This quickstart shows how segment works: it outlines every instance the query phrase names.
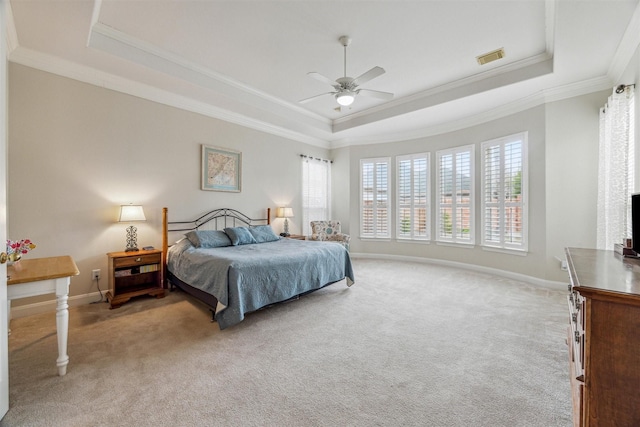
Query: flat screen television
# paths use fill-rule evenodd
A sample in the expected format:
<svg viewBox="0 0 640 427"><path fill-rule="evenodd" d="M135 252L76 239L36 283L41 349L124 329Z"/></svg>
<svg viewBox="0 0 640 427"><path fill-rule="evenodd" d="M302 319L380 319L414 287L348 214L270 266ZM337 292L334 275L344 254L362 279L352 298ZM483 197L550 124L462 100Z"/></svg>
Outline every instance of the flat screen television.
<svg viewBox="0 0 640 427"><path fill-rule="evenodd" d="M631 197L631 208L632 224L631 222L632 230L632 248L636 255L636 256L640 254L640 194L633 194Z"/></svg>

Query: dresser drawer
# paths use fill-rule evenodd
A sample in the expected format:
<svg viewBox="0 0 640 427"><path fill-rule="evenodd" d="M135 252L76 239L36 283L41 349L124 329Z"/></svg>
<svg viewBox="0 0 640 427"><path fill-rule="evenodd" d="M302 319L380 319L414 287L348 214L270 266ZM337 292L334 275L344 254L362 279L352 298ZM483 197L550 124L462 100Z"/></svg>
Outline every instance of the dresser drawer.
<svg viewBox="0 0 640 427"><path fill-rule="evenodd" d="M573 368L572 377L584 382L584 370L585 338L585 330L584 326L585 320L584 315L585 303L584 299L579 293L572 291L568 297L569 317L570 315L569 341L568 343L571 347L570 353L573 363Z"/></svg>
<svg viewBox="0 0 640 427"><path fill-rule="evenodd" d="M149 255L133 256L122 258L113 258L113 267L117 269L118 268L137 266L141 265L150 264L161 263L161 258L160 254L151 254Z"/></svg>

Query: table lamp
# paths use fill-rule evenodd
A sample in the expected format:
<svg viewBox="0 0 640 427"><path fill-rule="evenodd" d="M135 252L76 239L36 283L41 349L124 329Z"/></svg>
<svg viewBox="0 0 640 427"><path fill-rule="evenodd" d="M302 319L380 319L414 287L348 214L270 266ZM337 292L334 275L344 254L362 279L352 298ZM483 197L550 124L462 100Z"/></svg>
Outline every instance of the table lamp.
<svg viewBox="0 0 640 427"><path fill-rule="evenodd" d="M143 209L141 205L121 205L119 221L120 222L146 221ZM126 230L126 239L127 245L125 250L126 252L139 250L137 246L137 228L131 224Z"/></svg>
<svg viewBox="0 0 640 427"><path fill-rule="evenodd" d="M276 213L276 217L280 218L284 218L284 232L280 235L287 237L291 234L289 234L288 220L287 218L295 216L293 214L292 208L288 207L278 207Z"/></svg>

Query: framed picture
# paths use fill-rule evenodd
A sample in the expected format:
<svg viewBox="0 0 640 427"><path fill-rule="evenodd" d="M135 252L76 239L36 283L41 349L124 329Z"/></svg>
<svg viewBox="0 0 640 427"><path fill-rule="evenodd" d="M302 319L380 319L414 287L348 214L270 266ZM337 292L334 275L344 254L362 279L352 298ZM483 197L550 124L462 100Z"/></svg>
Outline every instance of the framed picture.
<svg viewBox="0 0 640 427"><path fill-rule="evenodd" d="M231 150L227 149L202 145L202 179L201 186L202 190L233 192L241 192L241 170L242 156L241 152Z"/></svg>

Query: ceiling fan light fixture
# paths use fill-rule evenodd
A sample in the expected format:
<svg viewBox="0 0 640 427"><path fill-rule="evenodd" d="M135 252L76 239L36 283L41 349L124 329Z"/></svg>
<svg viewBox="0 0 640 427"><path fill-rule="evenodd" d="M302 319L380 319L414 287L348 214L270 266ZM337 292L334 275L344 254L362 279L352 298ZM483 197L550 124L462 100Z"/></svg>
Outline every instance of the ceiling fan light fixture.
<svg viewBox="0 0 640 427"><path fill-rule="evenodd" d="M338 103L342 106L347 106L351 105L354 101L355 97L353 93L349 92L342 92L337 94L336 95L336 99Z"/></svg>

